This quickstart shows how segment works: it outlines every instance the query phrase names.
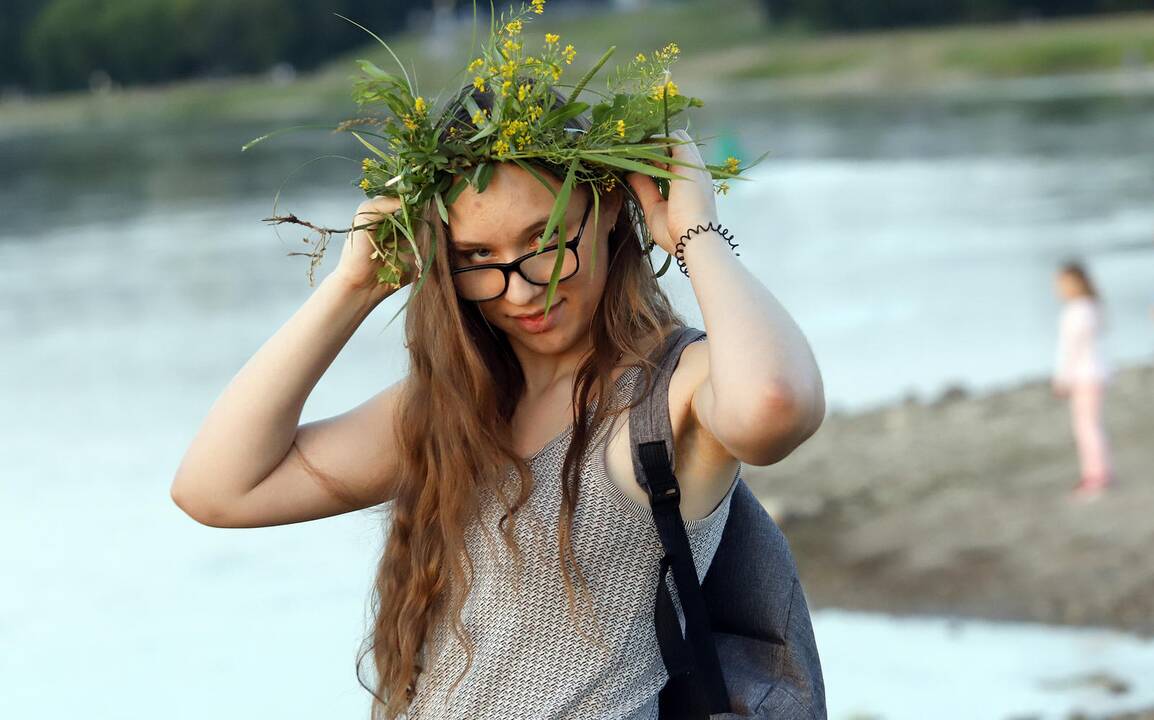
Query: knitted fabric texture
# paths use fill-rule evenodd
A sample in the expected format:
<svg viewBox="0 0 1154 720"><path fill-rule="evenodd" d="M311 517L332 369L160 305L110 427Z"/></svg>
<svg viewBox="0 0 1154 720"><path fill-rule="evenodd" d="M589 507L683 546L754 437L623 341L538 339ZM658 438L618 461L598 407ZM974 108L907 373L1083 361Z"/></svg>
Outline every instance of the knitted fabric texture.
<svg viewBox="0 0 1154 720"><path fill-rule="evenodd" d="M657 719L657 695L667 679L655 636L654 615L658 563L664 553L648 506L625 494L606 474L604 451L610 428L607 423L595 430L582 472L572 534L573 549L588 582L589 593L579 593L576 622L571 619L560 567L557 528L561 498L561 468L573 429L569 427L529 460L535 486L527 504L518 512L514 536L525 557L520 569L506 549L496 524L504 509L495 497L482 503L481 524L474 524L465 536L475 569L473 586L461 615L474 644L473 665L451 694L447 692L465 666L465 653L447 623L432 628L424 650L424 667L407 717L411 720L435 718L616 719ZM729 502L740 473L740 465L725 497L707 517L685 523L700 580L704 577L718 546L729 512ZM623 372L616 382L622 398L628 398L641 372L636 366ZM669 586L680 616L676 588Z"/></svg>

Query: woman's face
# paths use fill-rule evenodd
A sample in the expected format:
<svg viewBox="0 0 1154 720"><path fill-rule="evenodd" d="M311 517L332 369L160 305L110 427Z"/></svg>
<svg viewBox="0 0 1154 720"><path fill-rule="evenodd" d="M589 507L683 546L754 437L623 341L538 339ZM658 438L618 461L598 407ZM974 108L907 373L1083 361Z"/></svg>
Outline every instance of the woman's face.
<svg viewBox="0 0 1154 720"><path fill-rule="evenodd" d="M1060 298L1068 300L1077 298L1084 294L1082 286L1078 279L1068 272L1059 272L1056 279L1056 289Z"/></svg>
<svg viewBox="0 0 1154 720"><path fill-rule="evenodd" d="M547 287L530 283L517 272L509 273L507 289L501 297L476 303L487 322L505 332L512 344L539 354L557 354L571 349L585 338L594 312L604 290L608 265L607 238L621 204L618 193L602 198L600 220L590 210L577 250L579 269L576 274L558 284L547 319L542 319ZM479 194L469 185L449 208L450 257L454 267L510 262L536 249L553 204L553 194L528 172L512 163L498 163L489 185ZM574 188L565 216L565 236L561 243L575 239L587 205L592 202L591 190L581 186ZM556 190L562 184L551 176L543 173ZM596 244L596 265L592 262Z"/></svg>

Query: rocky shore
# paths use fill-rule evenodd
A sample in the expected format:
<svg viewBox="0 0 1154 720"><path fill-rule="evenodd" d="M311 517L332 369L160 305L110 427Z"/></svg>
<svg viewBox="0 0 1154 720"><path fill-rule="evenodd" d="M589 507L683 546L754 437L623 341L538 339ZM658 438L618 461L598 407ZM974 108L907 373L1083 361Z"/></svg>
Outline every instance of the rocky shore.
<svg viewBox="0 0 1154 720"><path fill-rule="evenodd" d="M1105 400L1106 423L1117 466L1117 481L1099 500L1074 500L1071 491L1079 478L1067 402L1054 396L1045 381L981 396L954 391L933 402L909 402L854 415L831 414L819 432L787 460L767 468L746 468L746 480L780 523L794 549L810 605L906 614L950 615L1077 625L1111 626L1151 636L1154 629L1154 365L1119 370Z"/></svg>

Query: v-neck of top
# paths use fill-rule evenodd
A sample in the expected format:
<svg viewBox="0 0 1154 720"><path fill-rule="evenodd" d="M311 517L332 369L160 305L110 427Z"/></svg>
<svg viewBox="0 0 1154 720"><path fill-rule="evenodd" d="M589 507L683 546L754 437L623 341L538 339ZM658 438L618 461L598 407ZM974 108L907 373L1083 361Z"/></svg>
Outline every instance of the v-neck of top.
<svg viewBox="0 0 1154 720"><path fill-rule="evenodd" d="M573 432L575 423L571 422L568 426L550 440L535 453L531 456L527 458L521 458L527 463L531 463L537 459L552 448L558 443L567 438ZM629 366L624 369L613 383L614 387L619 391L622 386L629 375L640 370L638 366ZM598 398L594 397L587 405L587 409L591 409L596 405Z"/></svg>

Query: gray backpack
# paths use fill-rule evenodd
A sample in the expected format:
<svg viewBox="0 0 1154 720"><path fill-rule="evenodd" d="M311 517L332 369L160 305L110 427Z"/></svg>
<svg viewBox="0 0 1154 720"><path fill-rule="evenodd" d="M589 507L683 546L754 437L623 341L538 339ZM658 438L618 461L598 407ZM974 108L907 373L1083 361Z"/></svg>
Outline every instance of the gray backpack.
<svg viewBox="0 0 1154 720"><path fill-rule="evenodd" d="M826 720L823 679L808 607L797 576L796 565L783 534L741 479L735 489L722 539L703 582L699 585L679 506L680 491L671 467L673 436L668 410L669 380L685 346L706 334L694 328L678 328L651 359L658 366L651 383L637 383L632 400L641 402L630 410L630 438L636 477L649 495L655 522L665 553L658 569L660 580L655 601L655 628L669 680L659 696L661 720L688 719ZM675 583L685 618L684 634L666 583L669 578Z"/></svg>

